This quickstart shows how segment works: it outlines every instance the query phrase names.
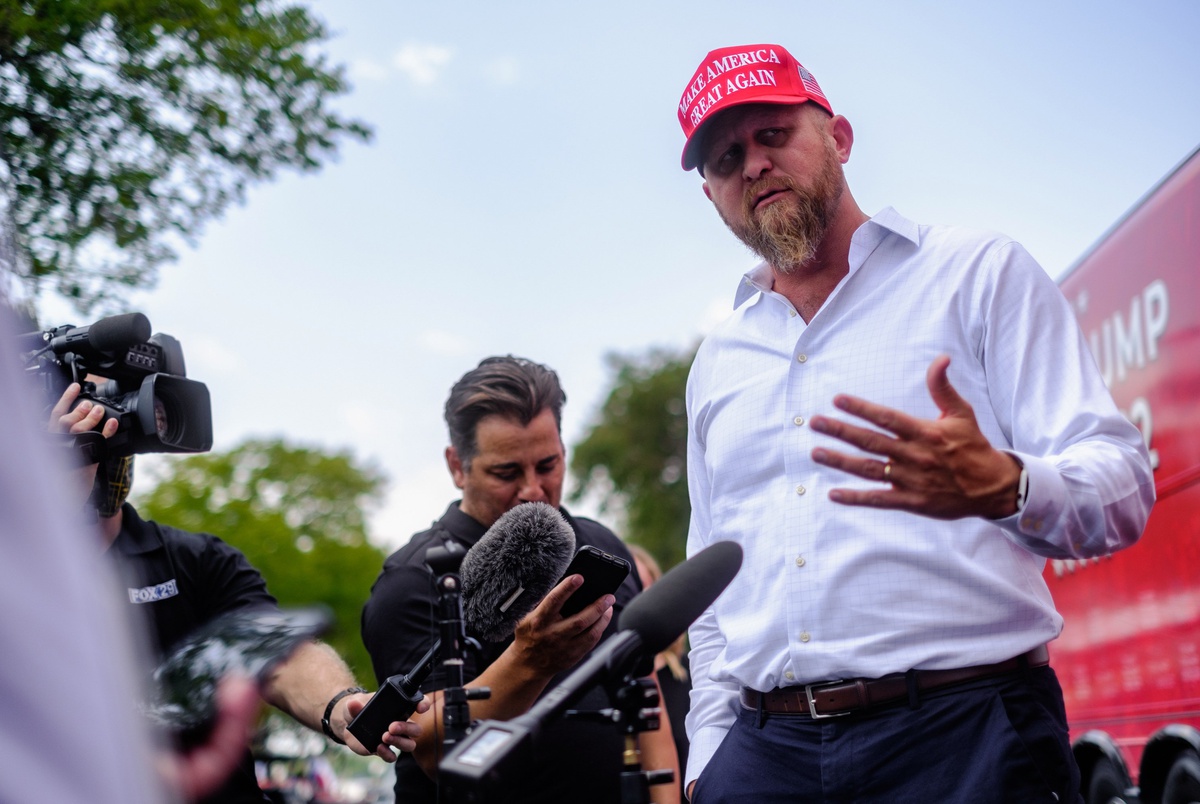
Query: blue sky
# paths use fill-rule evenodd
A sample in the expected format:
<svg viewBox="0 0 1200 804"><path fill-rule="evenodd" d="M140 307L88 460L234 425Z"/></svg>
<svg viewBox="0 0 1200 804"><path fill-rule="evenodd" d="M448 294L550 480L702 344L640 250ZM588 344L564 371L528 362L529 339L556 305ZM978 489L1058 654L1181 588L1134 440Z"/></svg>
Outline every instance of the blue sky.
<svg viewBox="0 0 1200 804"><path fill-rule="evenodd" d="M605 354L688 347L729 310L738 278L755 260L724 228L701 193L699 177L679 169L678 99L693 70L710 48L755 42L782 43L817 77L835 109L851 121L857 137L847 173L853 194L868 214L890 205L917 221L998 229L1020 240L1056 278L1168 171L1200 144L1200 4L1192 0L973 3L893 2L480 2L414 3L320 0L309 5L335 33L323 52L347 67L354 89L337 107L375 126L373 143L344 145L340 159L318 173L256 187L161 274L160 285L131 304L184 343L190 376L210 386L219 449L254 434L342 449L379 464L391 478L388 502L372 522L376 541L393 547L438 516L455 491L441 459L446 438L440 410L452 382L488 354L516 353L558 369L568 393L563 433L568 446L582 437L608 386ZM86 323L48 303L44 323Z"/></svg>

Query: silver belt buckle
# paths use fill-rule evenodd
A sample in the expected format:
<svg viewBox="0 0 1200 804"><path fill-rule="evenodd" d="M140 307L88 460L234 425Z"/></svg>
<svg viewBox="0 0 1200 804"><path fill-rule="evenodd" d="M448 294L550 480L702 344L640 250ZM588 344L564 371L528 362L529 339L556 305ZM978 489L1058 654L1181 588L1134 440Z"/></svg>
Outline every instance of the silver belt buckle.
<svg viewBox="0 0 1200 804"><path fill-rule="evenodd" d="M828 719L851 715L852 711L845 711L828 714L821 714L816 711L816 703L813 691L815 689L832 686L843 683L844 679L835 680L805 685L804 689L810 714L813 719Z"/></svg>

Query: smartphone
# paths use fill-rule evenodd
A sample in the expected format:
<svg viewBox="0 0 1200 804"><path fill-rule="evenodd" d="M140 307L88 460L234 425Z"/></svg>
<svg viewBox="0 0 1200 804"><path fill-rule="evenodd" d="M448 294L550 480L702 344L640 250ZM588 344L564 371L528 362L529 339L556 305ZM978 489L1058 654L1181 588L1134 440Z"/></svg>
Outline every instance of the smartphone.
<svg viewBox="0 0 1200 804"><path fill-rule="evenodd" d="M620 557L609 554L591 545L583 545L576 553L560 580L574 574L583 575L584 582L563 605L561 612L564 617L572 616L603 595L614 593L629 574L631 567L628 561Z"/></svg>

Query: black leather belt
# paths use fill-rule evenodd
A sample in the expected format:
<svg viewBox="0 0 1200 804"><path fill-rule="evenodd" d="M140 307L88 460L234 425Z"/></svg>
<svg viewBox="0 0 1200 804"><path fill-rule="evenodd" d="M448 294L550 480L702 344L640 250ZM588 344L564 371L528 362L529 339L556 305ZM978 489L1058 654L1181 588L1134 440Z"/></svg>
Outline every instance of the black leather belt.
<svg viewBox="0 0 1200 804"><path fill-rule="evenodd" d="M741 690L741 705L746 708L773 714L807 715L813 718L837 717L905 700L910 696L909 675L901 673L874 679L861 678L829 681L762 692L747 688ZM1049 650L1043 645L1020 656L994 664L944 670L916 670L911 672L917 692L931 691L970 681L1013 673L1025 667L1039 667L1049 664Z"/></svg>

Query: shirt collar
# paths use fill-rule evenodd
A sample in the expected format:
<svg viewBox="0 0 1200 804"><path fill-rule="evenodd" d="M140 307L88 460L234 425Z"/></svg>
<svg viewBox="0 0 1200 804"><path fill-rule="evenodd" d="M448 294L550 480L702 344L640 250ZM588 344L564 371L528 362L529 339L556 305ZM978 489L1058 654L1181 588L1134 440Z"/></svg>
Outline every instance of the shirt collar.
<svg viewBox="0 0 1200 804"><path fill-rule="evenodd" d="M920 230L919 225L901 215L893 208L889 206L883 209L865 223L857 230L852 238L852 249L855 242L861 240L870 242L871 250L889 233L894 233L910 241L915 245L920 245Z"/></svg>
<svg viewBox="0 0 1200 804"><path fill-rule="evenodd" d="M460 501L455 501L449 505L440 522L453 537L468 547L472 546L486 533L487 528L469 515L462 511L460 507Z"/></svg>
<svg viewBox="0 0 1200 804"><path fill-rule="evenodd" d="M852 237L849 256L850 273L854 273L888 234L895 234L908 240L916 245L920 244L919 225L901 215L889 206L878 213L857 229ZM754 294L772 291L775 276L767 262L761 262L741 278L734 298L734 309L738 308Z"/></svg>
<svg viewBox="0 0 1200 804"><path fill-rule="evenodd" d="M769 265L765 261L760 263L753 269L744 275L739 283L734 302L734 309L738 308L753 295L760 292L765 293L773 289L773 273Z"/></svg>
<svg viewBox="0 0 1200 804"><path fill-rule="evenodd" d="M461 510L461 499L450 504L439 522L453 537L464 544L469 548L473 546L486 534L489 529ZM578 533L578 526L571 514L561 506L557 509L575 533Z"/></svg>
<svg viewBox="0 0 1200 804"><path fill-rule="evenodd" d="M126 502L121 509L122 517L120 531L111 548L124 555L133 555L144 554L162 548L163 540L157 529L149 525L141 519L136 510L130 503Z"/></svg>

